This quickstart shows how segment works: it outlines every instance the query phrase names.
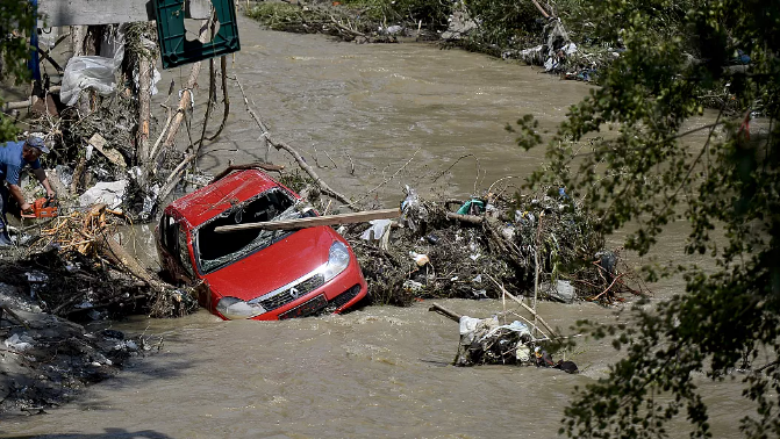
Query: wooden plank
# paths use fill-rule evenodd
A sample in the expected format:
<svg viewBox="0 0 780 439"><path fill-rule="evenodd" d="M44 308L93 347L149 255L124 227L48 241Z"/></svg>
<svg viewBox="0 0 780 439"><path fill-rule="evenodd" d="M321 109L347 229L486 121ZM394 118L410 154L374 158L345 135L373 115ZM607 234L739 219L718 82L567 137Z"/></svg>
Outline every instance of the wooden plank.
<svg viewBox="0 0 780 439"><path fill-rule="evenodd" d="M398 218L401 214L400 209L396 208L336 215L332 215L308 218L303 218L281 221L274 221L215 227L215 233L227 233L235 231L256 229L269 230L294 230L304 228L322 226L328 226L352 223L367 222L372 220Z"/></svg>
<svg viewBox="0 0 780 439"><path fill-rule="evenodd" d="M45 15L43 21L46 27L89 25L154 21L156 19L152 0L38 0L38 12ZM185 12L185 17L200 20L207 19L209 15L211 6L211 0L189 0Z"/></svg>

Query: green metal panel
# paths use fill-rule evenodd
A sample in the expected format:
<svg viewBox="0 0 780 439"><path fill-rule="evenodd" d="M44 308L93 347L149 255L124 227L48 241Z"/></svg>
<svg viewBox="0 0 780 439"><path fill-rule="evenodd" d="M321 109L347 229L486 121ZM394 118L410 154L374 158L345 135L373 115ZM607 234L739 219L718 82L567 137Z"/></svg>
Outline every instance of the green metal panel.
<svg viewBox="0 0 780 439"><path fill-rule="evenodd" d="M214 6L219 24L219 29L213 40L209 43L202 44L198 41L187 41L186 36L186 31L184 23L185 15L185 0L155 0L155 8L157 19L158 38L164 68L171 68L239 51L240 47L235 7L233 0L211 0Z"/></svg>

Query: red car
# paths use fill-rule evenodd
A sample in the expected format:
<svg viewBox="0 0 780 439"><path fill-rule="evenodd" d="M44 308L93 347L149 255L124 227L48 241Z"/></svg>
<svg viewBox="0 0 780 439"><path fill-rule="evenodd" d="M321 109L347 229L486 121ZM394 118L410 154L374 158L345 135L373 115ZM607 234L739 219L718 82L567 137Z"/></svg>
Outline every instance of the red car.
<svg viewBox="0 0 780 439"><path fill-rule="evenodd" d="M156 230L157 246L161 264L173 281L197 286L200 304L224 319L245 319L268 320L307 316L325 311L340 312L350 308L366 296L367 286L354 254L348 243L330 227L321 226L291 231L269 231L257 229L218 234L213 230L218 226L315 216L316 212L299 202L301 197L259 170L244 170L229 175L175 201L166 207Z"/></svg>

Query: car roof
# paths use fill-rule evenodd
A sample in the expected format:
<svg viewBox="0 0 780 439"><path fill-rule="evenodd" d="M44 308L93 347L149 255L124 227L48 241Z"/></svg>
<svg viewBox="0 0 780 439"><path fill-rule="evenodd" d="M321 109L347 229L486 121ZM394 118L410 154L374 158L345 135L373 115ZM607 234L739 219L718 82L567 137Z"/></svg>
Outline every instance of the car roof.
<svg viewBox="0 0 780 439"><path fill-rule="evenodd" d="M283 187L263 172L253 169L233 173L215 182L182 197L171 203L165 210L167 214L184 219L192 229L211 219L227 209L232 205L244 202L261 193L275 187Z"/></svg>

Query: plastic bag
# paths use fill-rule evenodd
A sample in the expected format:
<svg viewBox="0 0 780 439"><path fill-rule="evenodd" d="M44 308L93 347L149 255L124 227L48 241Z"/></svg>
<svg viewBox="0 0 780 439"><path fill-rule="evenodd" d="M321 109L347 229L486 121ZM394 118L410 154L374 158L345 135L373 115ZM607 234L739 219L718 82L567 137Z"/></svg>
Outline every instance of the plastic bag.
<svg viewBox="0 0 780 439"><path fill-rule="evenodd" d="M124 32L121 28L112 41L113 45L109 51L113 50L113 57L91 56L84 56L74 57L69 60L65 68L60 95L62 102L69 106L75 105L82 90L90 88L101 94L106 95L112 93L116 86L115 75L121 66L124 56Z"/></svg>
<svg viewBox="0 0 780 439"><path fill-rule="evenodd" d="M115 74L114 59L94 56L72 57L66 66L62 84L61 95L62 101L67 105L72 106L77 102L80 92L88 88L92 88L99 93L104 95L109 94L113 91L116 85L115 78Z"/></svg>
<svg viewBox="0 0 780 439"><path fill-rule="evenodd" d="M374 220L370 221L371 227L365 231L361 235L361 239L369 241L373 239L374 240L378 240L384 235L386 228L390 225L392 221L387 219L383 219L379 220Z"/></svg>
<svg viewBox="0 0 780 439"><path fill-rule="evenodd" d="M427 221L428 216L428 212L417 194L415 189L406 186L407 196L403 202L401 208L403 213L402 218L412 232L417 232L422 224Z"/></svg>

